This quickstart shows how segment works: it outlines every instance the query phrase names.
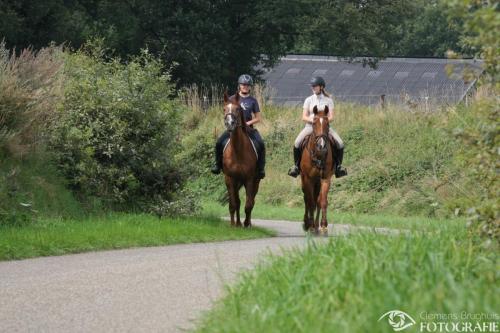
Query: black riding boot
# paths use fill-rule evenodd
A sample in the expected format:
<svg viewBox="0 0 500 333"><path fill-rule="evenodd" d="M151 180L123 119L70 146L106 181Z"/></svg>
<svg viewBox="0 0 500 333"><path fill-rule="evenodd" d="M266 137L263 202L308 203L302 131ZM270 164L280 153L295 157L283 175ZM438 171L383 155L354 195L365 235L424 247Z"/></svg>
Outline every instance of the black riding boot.
<svg viewBox="0 0 500 333"><path fill-rule="evenodd" d="M216 146L215 147L215 163L211 169L211 172L214 174L218 174L221 172L222 168L222 145L217 142Z"/></svg>
<svg viewBox="0 0 500 333"><path fill-rule="evenodd" d="M294 161L294 166L288 171L288 175L292 176L293 177L297 177L300 173L300 165L301 153L301 149L299 148L294 147L293 149Z"/></svg>
<svg viewBox="0 0 500 333"><path fill-rule="evenodd" d="M265 178L265 162L266 164L265 156L266 152L265 147L263 144L260 150L258 161L257 160L258 172L259 178L261 179Z"/></svg>
<svg viewBox="0 0 500 333"><path fill-rule="evenodd" d="M336 147L335 150L334 156L335 160L335 174L336 178L339 178L347 175L347 171L346 169L342 167L343 156L344 148L340 148Z"/></svg>

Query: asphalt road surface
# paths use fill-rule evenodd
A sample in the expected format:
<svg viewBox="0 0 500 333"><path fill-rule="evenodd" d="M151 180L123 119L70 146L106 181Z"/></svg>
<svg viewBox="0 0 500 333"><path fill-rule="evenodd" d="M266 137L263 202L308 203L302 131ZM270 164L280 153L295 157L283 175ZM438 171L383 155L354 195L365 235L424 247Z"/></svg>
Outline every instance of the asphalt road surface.
<svg viewBox="0 0 500 333"><path fill-rule="evenodd" d="M308 243L300 223L281 221L253 220L254 225L275 229L279 237L250 240L187 244L96 252L4 262L0 262L0 332L178 332L193 328L203 312L209 309L213 302L224 294L224 284L232 282L239 271L251 268L259 258L268 253L278 254L287 249L304 246ZM336 225L328 231L330 236L348 232L352 227L344 225ZM312 241L323 241L327 238L317 237Z"/></svg>

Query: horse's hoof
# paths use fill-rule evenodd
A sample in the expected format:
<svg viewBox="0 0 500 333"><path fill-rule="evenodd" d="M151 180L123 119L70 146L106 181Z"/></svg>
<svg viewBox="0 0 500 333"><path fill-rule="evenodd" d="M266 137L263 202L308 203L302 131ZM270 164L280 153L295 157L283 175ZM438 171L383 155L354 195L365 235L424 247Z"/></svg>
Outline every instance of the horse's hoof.
<svg viewBox="0 0 500 333"><path fill-rule="evenodd" d="M321 227L320 232L320 233L322 236L326 236L327 238L328 234L328 228L324 226L325 227Z"/></svg>
<svg viewBox="0 0 500 333"><path fill-rule="evenodd" d="M249 224L245 223L244 226L246 228L251 228L252 227L251 223L247 223Z"/></svg>

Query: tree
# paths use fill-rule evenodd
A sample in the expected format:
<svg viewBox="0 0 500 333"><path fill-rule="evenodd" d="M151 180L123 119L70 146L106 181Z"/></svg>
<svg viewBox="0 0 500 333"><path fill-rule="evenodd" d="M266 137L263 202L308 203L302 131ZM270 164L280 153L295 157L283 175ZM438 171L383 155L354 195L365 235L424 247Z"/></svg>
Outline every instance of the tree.
<svg viewBox="0 0 500 333"><path fill-rule="evenodd" d="M296 18L307 8L304 0L278 1L257 0L253 1L229 1L225 0L207 1L203 0L185 1L165 1L155 0L139 2L130 1L128 3L139 23L141 32L145 37L149 48L161 53L167 63L177 63L172 75L182 83L195 83L209 85L215 83L234 85L238 75L242 73L258 74L254 67L260 63L270 67L292 47L298 34L301 20Z"/></svg>
<svg viewBox="0 0 500 333"><path fill-rule="evenodd" d="M419 10L415 11L415 15L401 23L402 38L394 41L393 46L389 51L391 55L421 57L444 57L449 49L462 50L459 43L461 31L462 20L458 17L448 17L446 4L440 0L424 0L418 6Z"/></svg>
<svg viewBox="0 0 500 333"><path fill-rule="evenodd" d="M295 47L295 52L329 54L347 57L358 56L384 57L389 56L433 56L442 57L449 48L457 49L460 35L460 29L461 21L457 18L448 18L445 9L445 4L439 0L402 0L398 1L382 0L368 1L364 0L352 1L338 0L334 1L317 1L313 4L317 11L306 23Z"/></svg>
<svg viewBox="0 0 500 333"><path fill-rule="evenodd" d="M356 1L337 0L333 1L318 1L314 2L315 10L320 15L312 15L303 32L295 50L316 53L327 53L346 57L357 56L370 56L383 57L388 55L391 48L391 44L402 36L401 25L402 20L406 20L417 10L413 1L405 0L398 1L384 0L376 0L372 1L360 0Z"/></svg>

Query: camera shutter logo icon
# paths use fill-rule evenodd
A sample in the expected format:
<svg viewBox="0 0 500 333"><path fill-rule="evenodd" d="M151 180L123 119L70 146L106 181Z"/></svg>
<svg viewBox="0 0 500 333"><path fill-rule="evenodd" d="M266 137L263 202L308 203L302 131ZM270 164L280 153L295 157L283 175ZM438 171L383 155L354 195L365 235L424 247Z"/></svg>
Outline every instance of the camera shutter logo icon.
<svg viewBox="0 0 500 333"><path fill-rule="evenodd" d="M415 320L405 312L398 310L391 310L393 311L389 311L381 316L378 321L379 321L386 317L390 326L392 327L394 331L401 331L415 324Z"/></svg>

